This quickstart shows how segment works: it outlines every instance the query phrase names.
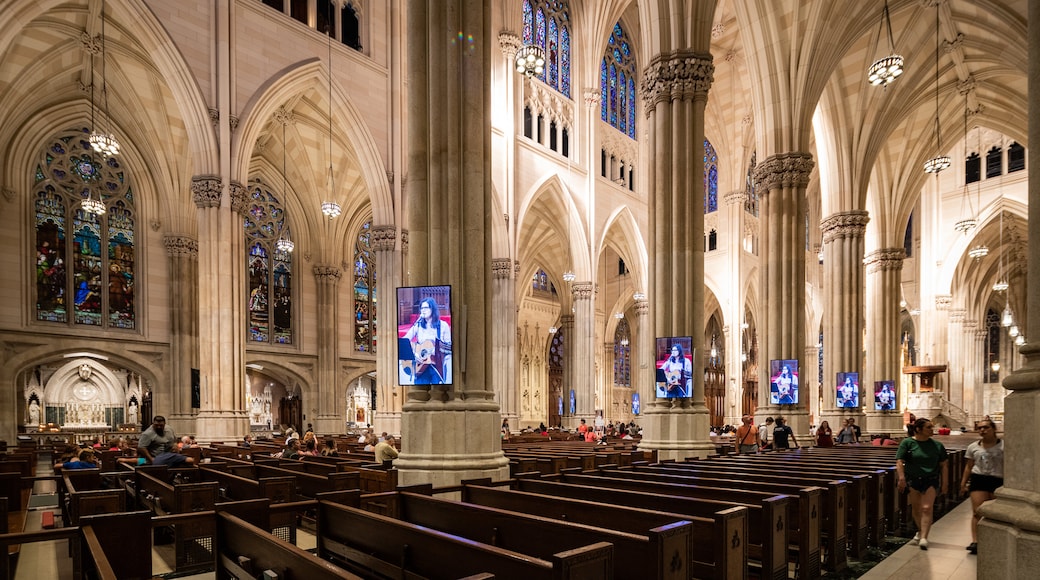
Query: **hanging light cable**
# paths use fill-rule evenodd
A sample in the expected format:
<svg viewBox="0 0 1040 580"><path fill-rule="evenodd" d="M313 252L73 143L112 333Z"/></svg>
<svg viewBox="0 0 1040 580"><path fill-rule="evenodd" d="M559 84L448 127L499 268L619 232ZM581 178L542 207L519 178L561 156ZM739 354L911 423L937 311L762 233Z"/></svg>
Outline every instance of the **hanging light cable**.
<svg viewBox="0 0 1040 580"><path fill-rule="evenodd" d="M87 213L99 216L106 213L106 207L103 201L101 191L99 190L97 199L93 199L93 192L101 174L101 166L95 161L94 154L94 148L92 147L86 151L91 172L89 179L85 179L85 189L87 197L81 200L81 208ZM91 80L90 85L91 117L91 135L94 135L96 105L95 107L94 56L92 51L90 59Z"/></svg>
<svg viewBox="0 0 1040 580"><path fill-rule="evenodd" d="M880 85L886 87L902 74L904 61L903 57L895 52L888 4L886 0L884 6L875 45L880 49L881 35L883 29L887 29L888 49L889 54L878 59L868 68L868 80L870 84L876 86Z"/></svg>
<svg viewBox="0 0 1040 580"><path fill-rule="evenodd" d="M1002 209L999 218L1000 219L999 240L1000 251L998 255L998 281L992 285L992 290L996 292L1003 292L1009 289L1009 285L1003 271L1003 255L1004 251L1003 232L1003 211Z"/></svg>
<svg viewBox="0 0 1040 580"><path fill-rule="evenodd" d="M935 127L934 131L936 139L937 156L925 161L923 168L926 173L938 173L950 167L951 163L950 158L942 153L941 138L941 127L939 115L939 65L940 43L940 12L941 2L936 2L936 43L935 62L936 66L935 71Z"/></svg>
<svg viewBox="0 0 1040 580"><path fill-rule="evenodd" d="M103 130L99 130L94 126L88 140L94 150L106 156L116 156L119 152L119 145L113 134ZM103 111L106 122L110 119L107 98L107 86L105 16L105 1L102 0L101 11L101 45L102 75L102 98L104 105ZM93 93L94 80L92 75L91 84Z"/></svg>
<svg viewBox="0 0 1040 580"><path fill-rule="evenodd" d="M287 192L287 188L286 169L287 171L286 156L287 143L286 140L286 126L289 119L282 119L282 155L283 159L282 168L283 185L282 190L282 199L284 203L288 198ZM291 253L294 249L294 244L291 240L288 225L284 224L279 234L279 237L275 244L277 249L282 252Z"/></svg>
<svg viewBox="0 0 1040 580"><path fill-rule="evenodd" d="M974 209L970 197L970 191L966 178L965 180L961 208L961 214L964 215L965 206L967 206L967 217L963 217L955 223L954 229L962 234L967 235L978 226L977 221L974 216ZM967 151L968 125L968 100L967 93L965 93L964 124L964 135L965 151ZM977 257L981 258L988 253L988 248L985 253Z"/></svg>
<svg viewBox="0 0 1040 580"><path fill-rule="evenodd" d="M328 72L329 76L328 91L328 118L329 140L329 163L327 183L328 187L328 201L323 201L321 205L321 212L331 220L341 214L341 208L338 203L331 201L335 196L335 189L333 155L333 134L332 111L332 38L333 31L332 28L333 18L332 9L333 3L329 2L328 28Z"/></svg>

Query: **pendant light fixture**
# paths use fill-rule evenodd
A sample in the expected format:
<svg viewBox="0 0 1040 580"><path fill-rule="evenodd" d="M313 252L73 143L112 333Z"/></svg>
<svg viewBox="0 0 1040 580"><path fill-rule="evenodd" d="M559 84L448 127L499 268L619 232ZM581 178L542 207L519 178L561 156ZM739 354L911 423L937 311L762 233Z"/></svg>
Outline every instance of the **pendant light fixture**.
<svg viewBox="0 0 1040 580"><path fill-rule="evenodd" d="M938 173L950 167L951 163L950 157L943 154L941 142L941 131L939 113L939 65L940 43L940 22L939 13L942 2L936 2L936 43L935 62L936 66L935 71L935 103L936 107L934 132L936 141L936 156L926 161L923 166L925 173Z"/></svg>
<svg viewBox="0 0 1040 580"><path fill-rule="evenodd" d="M288 122L288 118L282 118L282 150L283 155L282 172L283 179L282 196L283 203L288 199L287 188L286 169L287 171L286 156L287 143L286 138L286 126ZM288 225L284 224L275 245L280 252L290 253L294 251L294 244L290 237Z"/></svg>
<svg viewBox="0 0 1040 580"><path fill-rule="evenodd" d="M107 157L116 156L119 152L120 146L113 134L97 128L92 119L92 128L88 141L95 151ZM104 104L103 109L103 116L106 121L110 119L107 98L106 55L105 36L105 1L102 0L100 17L101 21L100 47L102 70L102 81L101 98ZM94 83L93 72L93 54L91 60L92 75L91 82L92 104L93 108L93 87Z"/></svg>
<svg viewBox="0 0 1040 580"><path fill-rule="evenodd" d="M868 69L868 80L871 85L886 87L902 74L904 61L903 57L895 52L888 5L886 0L884 6L875 45L877 49L876 53L883 54L880 50L880 43L883 29L887 31L888 49L888 54L877 59Z"/></svg>
<svg viewBox="0 0 1040 580"><path fill-rule="evenodd" d="M329 162L327 182L328 190L328 200L321 203L321 211L329 220L333 219L341 214L341 208L339 204L332 200L335 196L335 189L333 155L332 90L332 32L333 15L331 11L334 3L330 2L329 7L328 25L330 28L328 36L328 72L329 76L328 89L328 119L329 141Z"/></svg>

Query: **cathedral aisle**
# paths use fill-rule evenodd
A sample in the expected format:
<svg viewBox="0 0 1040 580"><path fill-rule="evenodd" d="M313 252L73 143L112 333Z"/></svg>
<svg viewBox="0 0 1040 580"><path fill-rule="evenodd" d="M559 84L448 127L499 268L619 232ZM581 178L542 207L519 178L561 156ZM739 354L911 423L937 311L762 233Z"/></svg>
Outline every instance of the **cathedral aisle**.
<svg viewBox="0 0 1040 580"><path fill-rule="evenodd" d="M970 525L972 511L970 501L964 501L934 524L929 535L929 550L921 550L919 546L908 543L860 577L866 580L906 579L911 578L918 580L974 580L976 576L976 556L970 554L965 548L971 542Z"/></svg>

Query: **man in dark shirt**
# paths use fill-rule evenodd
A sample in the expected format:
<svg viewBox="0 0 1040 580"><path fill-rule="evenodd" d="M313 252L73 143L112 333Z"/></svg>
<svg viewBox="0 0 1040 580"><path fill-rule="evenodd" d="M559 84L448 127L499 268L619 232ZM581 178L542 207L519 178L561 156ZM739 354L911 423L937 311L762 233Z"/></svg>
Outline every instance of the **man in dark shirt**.
<svg viewBox="0 0 1040 580"><path fill-rule="evenodd" d="M173 430L166 427L166 419L162 416L155 416L151 426L142 433L138 443L138 456L146 458L148 463L152 463L156 456L172 451L177 438Z"/></svg>
<svg viewBox="0 0 1040 580"><path fill-rule="evenodd" d="M773 443L774 449L789 449L792 442L795 448L799 447L792 429L786 425L786 420L781 417L776 419L775 425L773 432Z"/></svg>

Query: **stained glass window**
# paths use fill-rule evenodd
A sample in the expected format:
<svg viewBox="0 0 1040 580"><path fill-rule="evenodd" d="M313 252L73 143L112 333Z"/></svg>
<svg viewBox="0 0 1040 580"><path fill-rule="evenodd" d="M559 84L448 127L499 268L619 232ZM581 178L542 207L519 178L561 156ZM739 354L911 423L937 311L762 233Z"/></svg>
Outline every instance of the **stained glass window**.
<svg viewBox="0 0 1040 580"><path fill-rule="evenodd" d="M39 161L33 172L34 184L35 257L36 269L36 319L40 321L111 328L134 329L136 324L134 290L136 286L135 233L136 218L133 193L128 176L117 158L104 159L94 154L87 140L88 129L72 129L57 136L40 152ZM80 202L89 195L104 201L108 212L100 216L83 211Z"/></svg>
<svg viewBox="0 0 1040 580"><path fill-rule="evenodd" d="M280 201L264 183L256 179L249 191L249 206L244 223L247 251L247 331L249 340L269 344L293 344L292 312L293 300L292 292L293 272L292 254L278 250L275 244L280 237L291 238L285 211Z"/></svg>
<svg viewBox="0 0 1040 580"><path fill-rule="evenodd" d="M759 216L759 199L754 179L754 174L756 166L756 162L757 152L753 151L751 157L745 177L745 211L757 217Z"/></svg>
<svg viewBox="0 0 1040 580"><path fill-rule="evenodd" d="M614 338L614 384L618 386L631 387L631 335L629 326L626 319L621 319L616 327Z"/></svg>
<svg viewBox="0 0 1040 580"><path fill-rule="evenodd" d="M353 282L354 322L355 334L354 347L356 351L375 353L377 345L376 332L377 313L376 274L375 264L371 246L371 221L367 221L362 227L355 244Z"/></svg>
<svg viewBox="0 0 1040 580"><path fill-rule="evenodd" d="M629 41L619 21L614 27L612 34L608 40L606 50L601 62L600 71L601 119L635 140L636 134L636 91L635 87L636 65L635 58Z"/></svg>
<svg viewBox="0 0 1040 580"><path fill-rule="evenodd" d="M718 179L717 156L714 148L706 138L704 141L704 214L718 211Z"/></svg>
<svg viewBox="0 0 1040 580"><path fill-rule="evenodd" d="M570 52L571 46L568 2L561 0L524 0L522 4L522 40L525 45L538 45L546 52L546 66L543 73L537 78L569 98L571 94L571 56Z"/></svg>

